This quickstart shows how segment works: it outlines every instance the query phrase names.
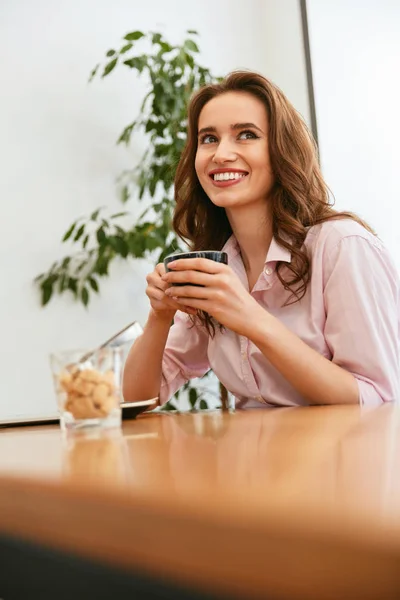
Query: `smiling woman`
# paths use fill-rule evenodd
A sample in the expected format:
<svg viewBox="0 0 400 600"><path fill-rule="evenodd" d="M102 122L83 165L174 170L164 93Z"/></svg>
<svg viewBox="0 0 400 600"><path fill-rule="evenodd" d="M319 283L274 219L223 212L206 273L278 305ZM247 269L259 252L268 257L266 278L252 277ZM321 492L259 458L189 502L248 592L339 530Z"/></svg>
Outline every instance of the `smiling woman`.
<svg viewBox="0 0 400 600"><path fill-rule="evenodd" d="M270 163L268 145L268 129L267 116L263 103L251 94L243 92L228 92L214 98L204 106L199 117L198 147L195 160L196 173L201 186L214 205L223 207L228 211L227 216L230 221L231 208L239 206L248 205L253 202L260 202L265 213L269 204L265 202L272 185L273 179ZM250 114L254 122L244 121Z"/></svg>
<svg viewBox="0 0 400 600"><path fill-rule="evenodd" d="M388 253L371 229L354 214L334 211L320 168L315 144L303 120L276 85L252 72L235 72L218 84L205 86L193 97L188 110L188 138L177 169L175 184L176 208L173 222L175 231L188 243L191 251L222 250L228 254L228 266L202 258L188 258L169 263L169 273L161 264L147 277L151 309L144 333L132 348L125 367L124 392L126 400L134 401L158 395L163 403L188 379L203 375L210 367L236 399L236 405L243 408L313 404L358 403L373 406L399 397L399 280Z"/></svg>

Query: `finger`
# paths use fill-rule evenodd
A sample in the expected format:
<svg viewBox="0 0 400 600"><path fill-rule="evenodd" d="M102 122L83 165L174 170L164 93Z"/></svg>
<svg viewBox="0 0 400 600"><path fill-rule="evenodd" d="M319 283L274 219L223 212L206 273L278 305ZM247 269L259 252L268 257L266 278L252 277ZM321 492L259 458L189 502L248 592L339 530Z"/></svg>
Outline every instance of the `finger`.
<svg viewBox="0 0 400 600"><path fill-rule="evenodd" d="M176 298L189 298L208 299L212 296L212 292L210 288L202 287L197 287L188 285L190 286L171 286L165 291L165 295L169 297Z"/></svg>
<svg viewBox="0 0 400 600"><path fill-rule="evenodd" d="M152 272L147 275L146 278L147 282L152 282L161 281L162 277L165 273L165 268L163 264L164 263L159 263Z"/></svg>
<svg viewBox="0 0 400 600"><path fill-rule="evenodd" d="M147 294L150 300L150 301L158 303L165 308L169 308L177 310L180 310L184 312L188 312L182 304L178 304L172 297L166 296L164 292L155 288L147 290ZM190 314L196 314L196 311L190 308Z"/></svg>
<svg viewBox="0 0 400 600"><path fill-rule="evenodd" d="M170 304L172 300L171 296L165 294L165 291L153 286L151 286L147 288L146 293L150 300L153 300L159 302L163 302ZM176 306L173 308L177 308Z"/></svg>
<svg viewBox="0 0 400 600"><path fill-rule="evenodd" d="M163 282L165 282L173 286L174 284L179 283L185 283L204 286L211 286L215 284L215 275L202 272L198 271L191 270L189 271L182 271L172 272L165 274L162 278Z"/></svg>
<svg viewBox="0 0 400 600"><path fill-rule="evenodd" d="M165 292L154 287L148 287L146 290L146 294L151 301L156 301L161 302L166 298L165 296Z"/></svg>
<svg viewBox="0 0 400 600"><path fill-rule="evenodd" d="M166 290L169 285L169 283L161 278L162 277L153 273L149 275L148 275L146 279L149 286L156 288L157 288L163 291Z"/></svg>
<svg viewBox="0 0 400 600"><path fill-rule="evenodd" d="M164 275L166 271L164 263L158 263L156 266L155 271L162 276L163 275Z"/></svg>
<svg viewBox="0 0 400 600"><path fill-rule="evenodd" d="M168 268L175 271L190 270L195 270L200 271L211 274L218 273L222 272L228 268L225 264L216 262L212 260L203 258L195 258L191 259L180 259L169 263Z"/></svg>
<svg viewBox="0 0 400 600"><path fill-rule="evenodd" d="M209 301L195 298L175 298L176 301L181 307L183 304L186 309L195 309L195 313L196 315L198 310L202 310L208 312L210 305Z"/></svg>
<svg viewBox="0 0 400 600"><path fill-rule="evenodd" d="M178 310L180 310L180 311L190 315L195 316L197 315L197 310L194 308L186 306L188 305L183 306L179 304L178 305Z"/></svg>

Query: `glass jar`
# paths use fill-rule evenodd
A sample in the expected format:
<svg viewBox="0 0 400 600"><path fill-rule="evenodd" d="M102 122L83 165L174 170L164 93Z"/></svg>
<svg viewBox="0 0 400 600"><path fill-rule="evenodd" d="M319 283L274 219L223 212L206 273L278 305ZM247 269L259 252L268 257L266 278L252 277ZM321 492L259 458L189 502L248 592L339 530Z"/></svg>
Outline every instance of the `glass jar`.
<svg viewBox="0 0 400 600"><path fill-rule="evenodd" d="M50 355L50 360L60 417L60 425L63 430L72 430L86 428L109 428L121 426L121 386L122 368L124 360L122 347L105 347L92 354L85 362L81 363L80 359L85 355L86 350L73 350L57 352Z"/></svg>

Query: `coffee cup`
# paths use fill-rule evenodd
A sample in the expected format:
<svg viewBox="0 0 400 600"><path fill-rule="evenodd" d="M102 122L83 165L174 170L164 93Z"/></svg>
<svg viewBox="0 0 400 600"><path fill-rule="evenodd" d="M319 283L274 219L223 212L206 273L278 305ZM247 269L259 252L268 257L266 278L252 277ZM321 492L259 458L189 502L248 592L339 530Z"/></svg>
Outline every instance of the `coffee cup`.
<svg viewBox="0 0 400 600"><path fill-rule="evenodd" d="M228 264L228 256L226 252L210 250L205 251L194 251L182 253L176 253L168 255L164 260L164 264L166 272L169 272L168 264L176 260L184 259L199 258L203 258L214 261L219 263ZM179 284L173 284L178 286L187 285L184 282ZM195 284L188 284L193 285Z"/></svg>

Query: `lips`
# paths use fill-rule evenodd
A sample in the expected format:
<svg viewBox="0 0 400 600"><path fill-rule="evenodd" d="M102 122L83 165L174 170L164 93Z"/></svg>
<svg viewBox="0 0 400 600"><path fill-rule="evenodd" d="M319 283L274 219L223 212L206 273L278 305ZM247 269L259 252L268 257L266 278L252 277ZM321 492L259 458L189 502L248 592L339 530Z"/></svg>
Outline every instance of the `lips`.
<svg viewBox="0 0 400 600"><path fill-rule="evenodd" d="M208 174L214 181L216 175L217 176L234 176L238 175L238 176L242 175L243 176L248 175L248 171L240 169L234 169L218 168L220 169L215 169L211 170Z"/></svg>
<svg viewBox="0 0 400 600"><path fill-rule="evenodd" d="M221 168L219 169L215 169L209 172L208 174L211 180L216 187L226 187L236 185L242 181L248 175L247 171L239 169L225 169Z"/></svg>
<svg viewBox="0 0 400 600"><path fill-rule="evenodd" d="M222 187L229 187L240 184L246 179L248 174L244 171L235 171L237 172L229 171L220 171L222 172L210 175L210 179L213 185L213 186L221 188Z"/></svg>

